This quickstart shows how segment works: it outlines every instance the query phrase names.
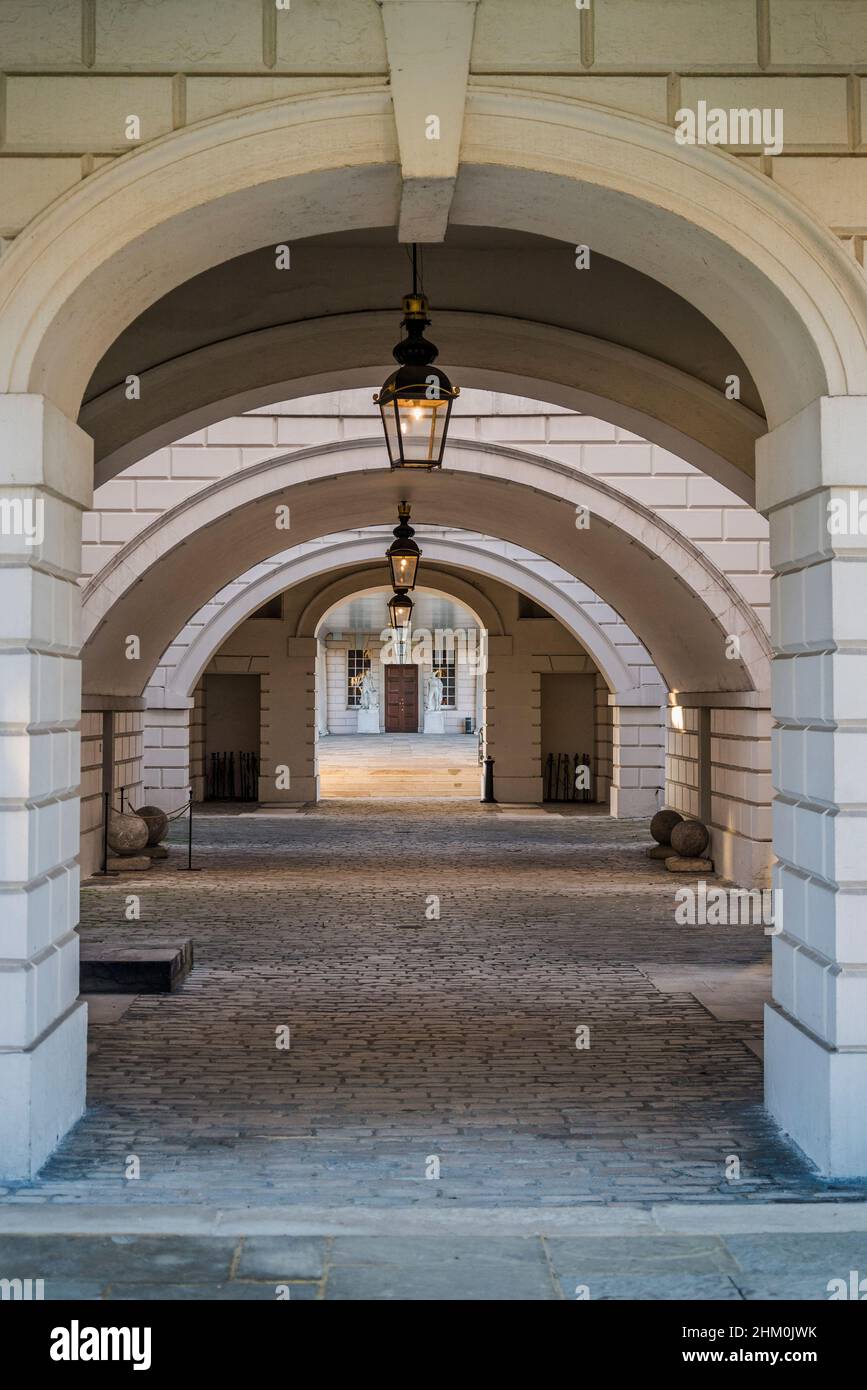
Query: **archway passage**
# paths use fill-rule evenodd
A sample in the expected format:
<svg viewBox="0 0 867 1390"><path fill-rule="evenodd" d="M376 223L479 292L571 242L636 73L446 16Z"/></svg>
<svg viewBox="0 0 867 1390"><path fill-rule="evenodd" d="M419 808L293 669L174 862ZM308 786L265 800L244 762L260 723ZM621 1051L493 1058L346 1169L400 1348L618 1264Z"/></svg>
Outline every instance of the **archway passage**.
<svg viewBox="0 0 867 1390"><path fill-rule="evenodd" d="M414 591L411 628L393 629L386 604L393 592L384 586L349 596L327 608L317 624L316 698L319 799L479 799L478 736L483 727L486 631L475 613L456 600L430 588L431 578Z"/></svg>
<svg viewBox="0 0 867 1390"><path fill-rule="evenodd" d="M768 1101L783 1125L829 1173L867 1172L867 1112L850 1101L865 1090L863 943L856 932L863 885L856 848L863 819L857 777L865 719L852 695L864 682L842 675L862 664L856 560L822 525L834 486L862 486L867 300L863 277L820 224L770 183L711 150L677 150L668 129L574 101L488 89L468 91L460 145L447 178L452 222L572 242L576 224L601 253L677 293L729 343L753 380L770 432L758 442L758 500L775 526L778 745L776 842L789 926L775 943L777 1000L769 1014ZM10 542L4 576L14 596L8 651L18 693L9 713L12 855L3 872L14 911L12 1009L0 1057L15 1103L0 1120L9 1171L30 1173L79 1114L84 1102L84 1012L76 1003L77 597L80 521L91 483L91 440L73 421L97 364L132 321L193 276L276 240L408 224L411 178L385 87L279 102L182 130L99 172L34 223L0 262L0 425L7 440L8 482L43 504L52 521L39 548ZM744 440L762 432L725 409L713 387L666 375L664 425L691 437L710 471L718 459L751 476ZM653 656L673 687L741 692L750 685L740 663L726 665L713 641L690 651L679 629L659 614ZM310 535L321 535L339 485L346 489L348 526L384 520L387 489L357 468L351 484L310 483ZM529 539L542 552L550 534L563 551L563 495L538 502ZM474 490L458 466L441 520L459 525L492 494ZM495 482L498 533L511 536L509 502L534 490ZM491 335L490 368L510 370L511 321ZM618 576L637 598L649 551L635 546L636 569ZM147 620L145 586L115 613ZM679 599L672 564L657 552L655 574L673 573L662 604ZM116 646L128 633L108 620L93 641ZM165 564L170 611L184 577ZM214 526L214 543L231 542L229 527ZM605 568L605 545L587 562ZM816 782L816 764L834 772ZM632 359L613 375L622 384ZM621 611L631 624L628 593Z"/></svg>

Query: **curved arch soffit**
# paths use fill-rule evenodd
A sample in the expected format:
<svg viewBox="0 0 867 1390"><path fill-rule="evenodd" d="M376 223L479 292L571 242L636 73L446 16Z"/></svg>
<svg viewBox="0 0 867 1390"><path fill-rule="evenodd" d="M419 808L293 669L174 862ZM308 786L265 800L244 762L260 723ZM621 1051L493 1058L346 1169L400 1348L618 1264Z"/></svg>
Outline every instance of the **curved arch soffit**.
<svg viewBox="0 0 867 1390"><path fill-rule="evenodd" d="M753 504L755 441L766 431L765 419L684 372L630 348L543 323L488 314L437 312L437 332L449 345L449 371L463 386L498 391L559 405L617 424L681 457ZM281 401L358 386L378 389L390 369L379 357L394 331L394 312L370 311L287 324L237 336L170 360L141 375L141 399L130 413L122 385L85 404L78 422L95 437L95 482L98 486L149 454L218 421ZM293 361L302 375L291 376Z"/></svg>
<svg viewBox="0 0 867 1390"><path fill-rule="evenodd" d="M677 146L671 129L634 116L550 95L469 86L452 221L536 232L570 244L579 225L587 243L659 280L689 300L725 334L749 365L773 427L822 394L867 394L867 285L828 230L793 198L719 150ZM74 418L88 377L114 338L142 310L176 285L222 260L270 243L339 230L396 224L400 187L399 155L390 94L385 87L281 100L238 111L172 133L107 166L63 196L18 237L0 265L0 391L43 393Z"/></svg>
<svg viewBox="0 0 867 1390"><path fill-rule="evenodd" d="M299 637L316 637L320 626L326 619L330 610L348 598L361 597L391 589L382 571L383 547L381 543L370 543L366 557L360 563L369 566L376 564L380 571L378 583L371 569L342 575L326 585L307 602L297 622L295 635ZM427 592L455 600L471 613L478 627L499 636L504 632L502 616L494 602L465 577L449 574L426 565L421 588ZM425 561L430 558L426 546Z"/></svg>
<svg viewBox="0 0 867 1390"><path fill-rule="evenodd" d="M308 555L294 557L255 581L224 605L199 632L171 673L165 694L165 706L179 708L188 703L203 671L231 633L269 599L303 580L351 567L352 572L341 576L311 598L297 620L294 636L313 636L330 609L348 596L360 591L357 587L370 573L358 574L358 567L382 562L383 541L370 539L323 547ZM542 604L581 644L600 670L613 694L625 695L633 689L633 676L618 649L598 623L594 622L580 605L555 584L538 576L520 562L455 538L445 541L424 538L424 563L448 564L501 582ZM425 579L422 587L448 593L476 613L480 625L497 636L503 633L503 621L491 600L469 584L453 584L455 577L436 570L430 583Z"/></svg>
<svg viewBox="0 0 867 1390"><path fill-rule="evenodd" d="M483 524L485 532L532 550L589 585L639 636L670 689L690 691L767 690L769 641L752 608L698 548L650 511L599 480L528 452L454 441L448 467L437 473L407 477L382 466L382 447L375 438L305 450L263 462L208 486L143 530L106 565L84 590L85 674L88 691L140 695L145 680L129 668L150 673L175 634L218 591L255 564L285 549L286 531L275 529L275 507L289 505L295 544L337 532L391 523L399 496L413 502L415 523L466 529ZM142 665L121 660L127 634L141 636ZM737 661L725 658L726 638L737 635L742 653ZM576 507L589 509L590 528L576 529Z"/></svg>

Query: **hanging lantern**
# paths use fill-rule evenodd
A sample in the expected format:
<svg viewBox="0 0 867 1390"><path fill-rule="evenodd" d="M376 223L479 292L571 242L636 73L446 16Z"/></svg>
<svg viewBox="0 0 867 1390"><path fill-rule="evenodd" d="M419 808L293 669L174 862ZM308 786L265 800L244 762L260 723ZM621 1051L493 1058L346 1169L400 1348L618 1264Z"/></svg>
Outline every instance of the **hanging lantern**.
<svg viewBox="0 0 867 1390"><path fill-rule="evenodd" d="M391 626L396 630L408 628L411 620L413 608L413 601L405 591L397 591L387 605L391 620Z"/></svg>
<svg viewBox="0 0 867 1390"><path fill-rule="evenodd" d="M413 244L413 293L403 297L404 317L402 323L406 336L393 348L393 355L399 366L387 379L374 401L379 405L391 468L402 467L432 469L441 466L453 399L460 393L442 370L433 365L439 350L424 337L424 329L429 326L428 301L417 289L417 267L416 248Z"/></svg>
<svg viewBox="0 0 867 1390"><path fill-rule="evenodd" d="M386 553L392 586L396 590L411 590L415 588L419 563L422 553L413 538L414 530L409 524L411 505L405 501L398 503L399 523L393 532L395 539Z"/></svg>

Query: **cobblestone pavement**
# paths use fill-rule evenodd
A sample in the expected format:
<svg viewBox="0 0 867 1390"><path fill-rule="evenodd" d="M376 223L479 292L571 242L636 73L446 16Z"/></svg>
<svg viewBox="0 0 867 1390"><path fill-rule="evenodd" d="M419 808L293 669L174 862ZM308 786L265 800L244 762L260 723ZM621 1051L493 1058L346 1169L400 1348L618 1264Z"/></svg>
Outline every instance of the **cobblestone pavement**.
<svg viewBox="0 0 867 1390"><path fill-rule="evenodd" d="M4 1202L272 1204L513 1207L666 1202L864 1198L864 1185L825 1184L778 1134L761 1107L760 1023L716 1016L688 989L671 988L678 969L762 971L770 946L760 927L690 928L674 924L672 876L643 857L646 827L601 817L442 804L333 803L296 814L203 816L196 823L198 873L179 872L181 849L148 876L83 889L82 933L135 942L193 937L196 965L183 990L173 996L137 996L91 1027L88 1113L34 1182L7 1192ZM141 896L141 921L124 920L130 893ZM590 1050L575 1048L575 1029L590 1026ZM740 1180L725 1179L729 1155L740 1159ZM140 1161L140 1178L126 1179L130 1154ZM289 1050L276 1046L283 1028L292 1030Z"/></svg>
<svg viewBox="0 0 867 1390"><path fill-rule="evenodd" d="M215 1301L334 1300L612 1300L679 1301L828 1300L831 1279L848 1280L849 1269L864 1269L865 1234L803 1235L496 1237L427 1236L424 1240L397 1236L280 1237L66 1236L62 1242L47 1236L0 1237L0 1268L9 1277L43 1280L46 1300L211 1300Z"/></svg>

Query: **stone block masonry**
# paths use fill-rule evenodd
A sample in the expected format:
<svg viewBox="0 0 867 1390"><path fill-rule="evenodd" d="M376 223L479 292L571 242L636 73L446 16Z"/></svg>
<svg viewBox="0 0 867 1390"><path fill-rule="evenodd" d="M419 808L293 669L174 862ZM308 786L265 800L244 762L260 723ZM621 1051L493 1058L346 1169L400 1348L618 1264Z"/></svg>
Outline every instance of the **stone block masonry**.
<svg viewBox="0 0 867 1390"><path fill-rule="evenodd" d="M57 0L41 5L5 0L1 50L7 90L0 113L0 183L3 187L0 238L12 239L57 196L129 149L124 118L134 112L142 121L140 146L196 122L283 98L338 88L358 91L387 81L388 67L381 10L374 0L321 0L315 7L295 6L284 14L255 0L161 0L158 9L109 0L83 10L81 0ZM865 53L860 0L774 0L759 8L752 0L672 0L651 7L646 0L608 0L564 17L561 0L480 0L476 10L469 78L469 90L492 86L539 91L608 107L673 127L675 110L702 101L728 108L771 107L784 111L785 144L781 155L758 162L748 147L734 152L810 206L862 263L867 224L867 185L862 177L866 79L849 75Z"/></svg>

